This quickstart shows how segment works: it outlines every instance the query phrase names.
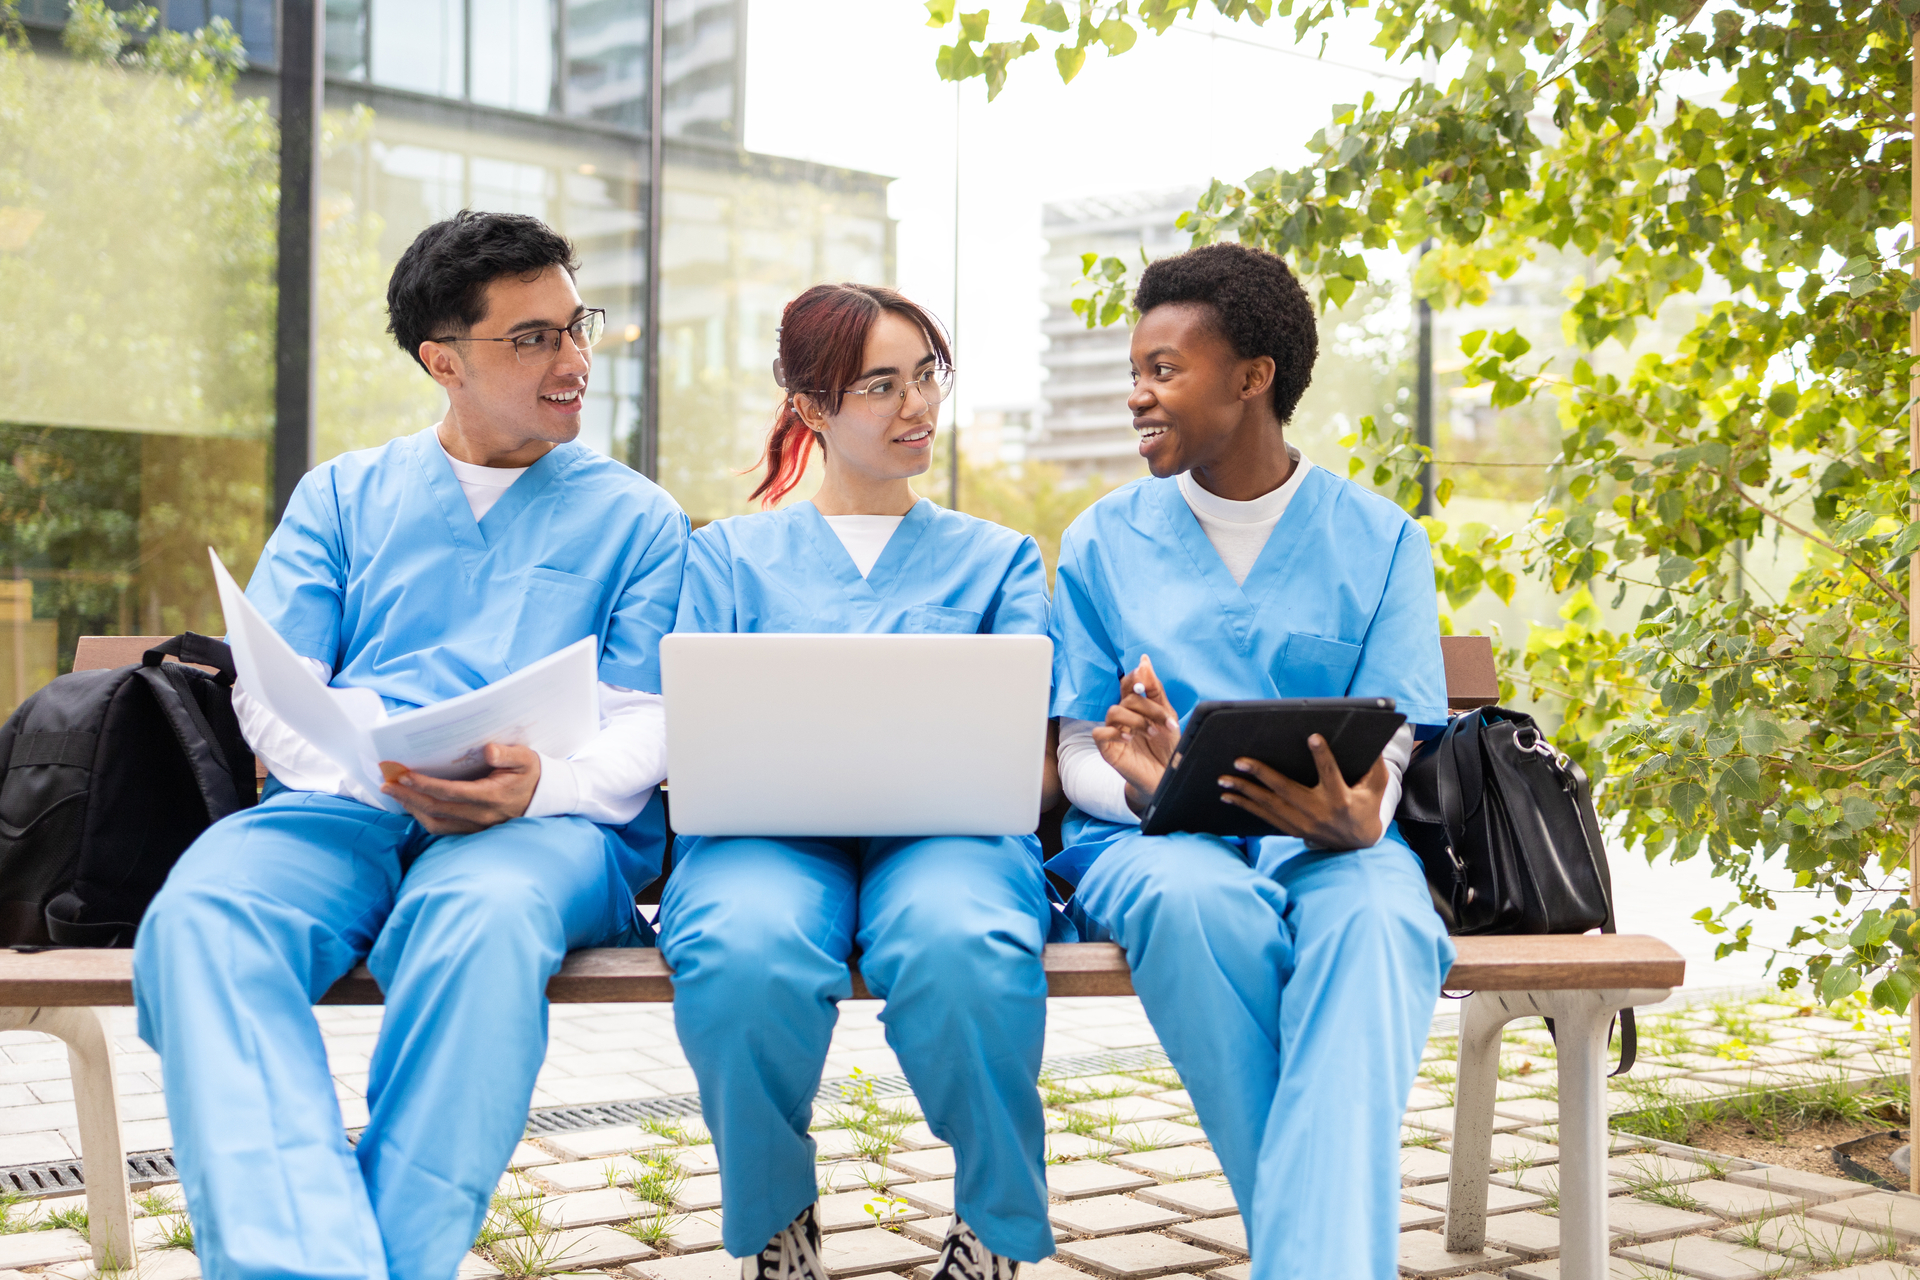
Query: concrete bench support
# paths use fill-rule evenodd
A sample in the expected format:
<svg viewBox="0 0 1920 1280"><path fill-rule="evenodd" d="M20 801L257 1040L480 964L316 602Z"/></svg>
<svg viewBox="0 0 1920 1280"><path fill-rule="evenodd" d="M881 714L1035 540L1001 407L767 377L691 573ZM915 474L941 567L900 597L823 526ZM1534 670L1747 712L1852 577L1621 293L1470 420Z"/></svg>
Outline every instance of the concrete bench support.
<svg viewBox="0 0 1920 1280"><path fill-rule="evenodd" d="M1607 1125L1605 1077L1610 1068L1609 1026L1619 1009L1657 1003L1670 996L1670 988L1585 990L1479 991L1468 997L1462 1010L1445 1236L1448 1251L1473 1252L1484 1248L1492 1130L1502 1028L1515 1018L1552 1017L1556 1025L1558 1088L1560 1275L1563 1280L1605 1280L1607 1273Z"/></svg>
<svg viewBox="0 0 1920 1280"><path fill-rule="evenodd" d="M114 1071L115 1048L104 1009L89 1007L0 1007L0 1030L29 1030L53 1035L65 1042L74 1092L84 1166L89 1235L93 1262L97 1270L132 1269L136 1261L132 1230L132 1212Z"/></svg>

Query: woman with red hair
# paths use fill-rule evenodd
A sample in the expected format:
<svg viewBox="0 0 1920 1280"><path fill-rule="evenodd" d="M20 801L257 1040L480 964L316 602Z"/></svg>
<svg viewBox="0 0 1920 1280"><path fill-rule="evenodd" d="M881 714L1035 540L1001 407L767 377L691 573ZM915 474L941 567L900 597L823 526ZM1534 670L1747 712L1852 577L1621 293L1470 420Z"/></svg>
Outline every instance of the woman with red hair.
<svg viewBox="0 0 1920 1280"><path fill-rule="evenodd" d="M840 999L851 995L847 959L856 944L867 988L886 1001L885 1031L934 1132L956 1150L955 1212L934 1280L1013 1280L1015 1266L1053 1253L1044 1170L1045 1125L1036 1086L1046 1016L1042 945L1070 928L1051 906L1035 838L705 838L683 839L661 908L661 949L675 973L675 1026L696 1076L721 1167L724 1243L749 1280L828 1280L820 1259L815 1144L807 1134ZM691 539L676 629L701 632L1046 633L1049 605L1041 556L1032 539L917 497L908 483L930 467L938 410L954 379L949 346L933 317L892 289L846 284L815 286L785 307L774 373L787 392L772 430L757 498L770 507L799 483L814 444L824 451L823 479L811 501L706 525Z"/></svg>

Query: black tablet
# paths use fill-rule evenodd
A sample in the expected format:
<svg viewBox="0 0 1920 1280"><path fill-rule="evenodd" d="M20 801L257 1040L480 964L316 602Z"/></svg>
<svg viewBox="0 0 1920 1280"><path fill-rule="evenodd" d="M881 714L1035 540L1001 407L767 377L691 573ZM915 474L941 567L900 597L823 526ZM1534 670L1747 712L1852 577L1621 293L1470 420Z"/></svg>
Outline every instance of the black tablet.
<svg viewBox="0 0 1920 1280"><path fill-rule="evenodd" d="M1296 698L1291 699L1203 702L1196 706L1142 821L1142 832L1151 835L1187 832L1234 836L1267 836L1278 834L1272 826L1245 810L1222 801L1218 778L1234 774L1233 761L1251 756L1304 785L1317 786L1319 773L1306 739L1316 732L1326 740L1346 782L1351 786L1366 775L1404 721L1392 698Z"/></svg>

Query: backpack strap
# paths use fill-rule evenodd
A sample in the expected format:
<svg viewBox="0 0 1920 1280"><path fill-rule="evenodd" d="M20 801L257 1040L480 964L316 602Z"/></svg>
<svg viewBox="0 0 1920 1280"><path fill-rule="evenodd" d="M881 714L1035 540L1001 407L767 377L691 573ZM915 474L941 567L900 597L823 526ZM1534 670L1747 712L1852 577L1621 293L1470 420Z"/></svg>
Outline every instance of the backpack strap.
<svg viewBox="0 0 1920 1280"><path fill-rule="evenodd" d="M158 650L148 652L153 661L144 665L134 673L148 684L187 761L211 822L245 807L235 784L233 772L213 728L184 683L196 677L178 669L167 670L153 654Z"/></svg>
<svg viewBox="0 0 1920 1280"><path fill-rule="evenodd" d="M216 670L216 679L225 687L232 687L238 675L229 646L222 641L188 631L164 641L145 652L142 661L143 667L154 668L161 666L165 656L172 655L182 662L211 667Z"/></svg>

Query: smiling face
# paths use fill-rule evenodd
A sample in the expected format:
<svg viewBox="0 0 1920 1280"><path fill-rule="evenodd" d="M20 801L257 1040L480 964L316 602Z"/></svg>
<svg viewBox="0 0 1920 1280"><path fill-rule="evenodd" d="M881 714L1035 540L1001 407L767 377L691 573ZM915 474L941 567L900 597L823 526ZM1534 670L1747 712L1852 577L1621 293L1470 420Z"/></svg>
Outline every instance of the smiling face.
<svg viewBox="0 0 1920 1280"><path fill-rule="evenodd" d="M1270 357L1241 358L1219 329L1207 304L1167 302L1148 311L1135 326L1129 351L1134 381L1128 404L1139 439L1139 452L1156 478L1218 467L1243 451L1267 449L1273 443L1256 433L1278 436L1279 424L1270 406L1274 364Z"/></svg>
<svg viewBox="0 0 1920 1280"><path fill-rule="evenodd" d="M450 396L447 423L470 449L493 465L526 465L555 446L576 439L590 371L590 355L564 335L558 353L533 353L522 362L510 341L424 342L421 347L421 360ZM569 272L556 265L529 279L506 275L487 284L485 316L465 336L472 339L513 338L533 330L569 326L585 309Z"/></svg>
<svg viewBox="0 0 1920 1280"><path fill-rule="evenodd" d="M926 335L908 319L892 311L882 311L867 334L860 372L848 389L871 388L878 379L886 379L885 393L845 394L838 412L826 416L812 395L796 395L804 418L823 438L829 480L866 486L924 474L930 468L937 416L938 403L930 404L917 386L908 390L903 404L897 392L901 384L913 382L938 362Z"/></svg>

